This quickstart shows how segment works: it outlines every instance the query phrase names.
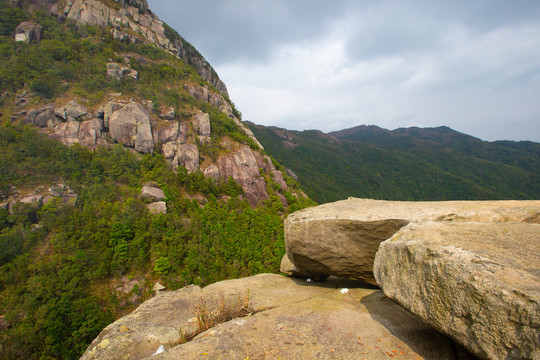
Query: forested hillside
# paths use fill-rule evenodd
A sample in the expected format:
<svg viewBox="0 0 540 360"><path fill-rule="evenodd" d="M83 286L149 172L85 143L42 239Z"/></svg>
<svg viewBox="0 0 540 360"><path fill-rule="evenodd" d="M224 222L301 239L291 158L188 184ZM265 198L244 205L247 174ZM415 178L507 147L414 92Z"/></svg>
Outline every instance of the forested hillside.
<svg viewBox="0 0 540 360"><path fill-rule="evenodd" d="M12 7L11 2L0 1L0 199L0 359L77 359L104 327L154 294L153 285L158 282L168 289L175 289L193 283L203 285L220 280L277 271L283 254L283 220L289 213L314 203L303 197L294 180L280 172L281 166L264 156L255 140L236 118L239 114L214 75L209 75L215 85L206 81L194 65L146 41L132 30L128 33L139 40L115 38L112 28L65 21L39 10ZM116 140L104 124L104 113L134 108L149 117L156 142L140 151L136 148L142 132L134 135L135 147L128 140ZM28 43L13 40L15 28L23 21L37 22L44 29L40 41ZM141 193L144 185L162 189L164 209L155 212ZM244 179L236 172L229 174L223 170L235 165L239 153L249 157L240 166L249 168L252 178ZM173 140L161 141L162 129L178 131ZM90 138L81 135L86 124L99 124ZM192 148L197 156L190 158L177 152L182 146ZM110 63L122 63L122 70L109 77ZM162 143L169 141L174 156L169 158ZM168 35L178 44L179 35L167 26ZM250 181L257 183L259 193L248 193ZM83 107L88 115L72 115ZM206 99L193 92L205 90ZM204 174L201 165L214 172ZM72 127L79 129L73 135L68 130ZM110 5L119 8L114 2L106 1Z"/></svg>
<svg viewBox="0 0 540 360"><path fill-rule="evenodd" d="M486 142L445 127L429 129L410 128L391 131L372 126L364 126L327 134L317 131L294 131L251 124L251 128L268 153L298 176L298 180L309 196L321 203L343 199L349 196L393 200L468 200L491 199L540 199L540 144L529 142L512 142L508 141Z"/></svg>

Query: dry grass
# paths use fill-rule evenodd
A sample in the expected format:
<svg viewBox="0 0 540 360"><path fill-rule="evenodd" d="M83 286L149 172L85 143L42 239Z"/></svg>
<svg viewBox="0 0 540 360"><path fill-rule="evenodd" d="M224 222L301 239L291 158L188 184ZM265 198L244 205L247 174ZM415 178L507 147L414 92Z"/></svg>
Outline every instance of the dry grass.
<svg viewBox="0 0 540 360"><path fill-rule="evenodd" d="M196 305L193 311L197 320L198 334L220 324L236 318L251 315L254 311L249 298L249 294L244 294L232 299L226 299L222 297L209 304L206 300L202 299L200 303Z"/></svg>
<svg viewBox="0 0 540 360"><path fill-rule="evenodd" d="M201 333L211 328L235 318L248 316L256 312L250 302L249 293L244 294L239 294L235 296L226 298L222 296L211 301L201 297L200 302L191 309L195 316L197 329L183 328L178 329L180 337L179 344L183 344L188 342Z"/></svg>

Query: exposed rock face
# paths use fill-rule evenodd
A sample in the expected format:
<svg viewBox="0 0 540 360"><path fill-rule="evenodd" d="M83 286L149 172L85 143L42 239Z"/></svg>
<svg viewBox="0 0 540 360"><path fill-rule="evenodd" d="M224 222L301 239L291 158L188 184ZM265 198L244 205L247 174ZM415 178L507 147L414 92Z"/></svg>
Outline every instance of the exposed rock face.
<svg viewBox="0 0 540 360"><path fill-rule="evenodd" d="M59 123L54 113L54 109L55 105L53 102L52 104L48 104L41 108L29 111L26 117L22 121L26 124L32 124L41 128L49 127L53 127Z"/></svg>
<svg viewBox="0 0 540 360"><path fill-rule="evenodd" d="M62 123L55 127L54 132L49 135L51 138L59 141L66 145L70 146L79 141L78 135L80 126L79 122L73 121Z"/></svg>
<svg viewBox="0 0 540 360"><path fill-rule="evenodd" d="M79 103L77 100L72 100L67 104L63 106L56 109L54 114L64 121L72 121L81 120L82 117L87 114L87 108Z"/></svg>
<svg viewBox="0 0 540 360"><path fill-rule="evenodd" d="M144 200L147 200L153 202L164 200L166 197L163 191L156 187L146 185L142 187L140 196L139 197Z"/></svg>
<svg viewBox="0 0 540 360"><path fill-rule="evenodd" d="M112 114L109 119L109 131L111 138L129 147L133 147L137 151L143 153L151 153L154 149L154 144L150 120L150 116L146 110L141 104L134 102L127 105Z"/></svg>
<svg viewBox="0 0 540 360"><path fill-rule="evenodd" d="M195 120L196 129L199 135L203 137L210 137L211 132L210 123L210 119L209 114L202 112L199 113L194 116Z"/></svg>
<svg viewBox="0 0 540 360"><path fill-rule="evenodd" d="M161 123L159 127L153 128L154 140L163 144L178 140L179 136L179 129L180 129L178 121L169 121Z"/></svg>
<svg viewBox="0 0 540 360"><path fill-rule="evenodd" d="M213 164L212 164L203 170L203 173L206 178L207 177L217 180L221 177L220 176L219 170L217 166Z"/></svg>
<svg viewBox="0 0 540 360"><path fill-rule="evenodd" d="M163 22L148 9L148 5L145 0L121 0L115 1L120 5L120 9L110 7L98 0L68 0L63 10L59 10L58 19L70 19L80 24L90 24L104 27L110 25L114 28L110 31L116 39L127 40L136 43L143 42L143 39L181 58L187 63L191 65L200 76L211 84L223 94L228 96L225 84L220 80L215 71L200 54L192 46L187 46L181 37L168 39Z"/></svg>
<svg viewBox="0 0 540 360"><path fill-rule="evenodd" d="M27 204L37 209L41 208L41 207L43 203L43 196L39 195L30 195L21 199L20 202L22 204Z"/></svg>
<svg viewBox="0 0 540 360"><path fill-rule="evenodd" d="M443 333L449 335L481 358L492 359L540 359L540 353L540 228L539 224L500 223L496 224L432 222L423 224L412 224L404 228L382 244L375 258L374 271L377 281L387 296L395 300Z"/></svg>
<svg viewBox="0 0 540 360"><path fill-rule="evenodd" d="M112 77L118 80L122 79L124 77L130 77L134 79L138 79L138 72L128 67L121 67L119 64L115 63L108 63L107 66L107 76Z"/></svg>
<svg viewBox="0 0 540 360"><path fill-rule="evenodd" d="M259 168L263 166L263 160L260 154L252 151L249 147L244 147L236 152L218 160L217 165L220 175L224 178L232 177L244 190L246 198L252 207L256 206L261 202L269 198L266 188L266 183L259 173Z"/></svg>
<svg viewBox="0 0 540 360"><path fill-rule="evenodd" d="M365 281L372 284L376 283L373 273L373 262L380 243L391 237L401 228L411 222L442 221L509 222L529 222L532 215L540 212L540 201L464 201L442 202L397 202L360 199L350 199L301 210L291 215L285 221L285 242L288 256L294 265L308 271L322 274L341 276Z"/></svg>
<svg viewBox="0 0 540 360"><path fill-rule="evenodd" d="M166 202L162 201L158 201L147 205L148 210L153 214L165 214L167 213L167 209Z"/></svg>
<svg viewBox="0 0 540 360"><path fill-rule="evenodd" d="M95 149L99 145L105 144L105 141L102 136L103 130L103 119L95 118L90 120L84 121L80 123L78 136L80 144L90 149Z"/></svg>
<svg viewBox="0 0 540 360"><path fill-rule="evenodd" d="M15 34L15 41L24 42L28 44L39 43L43 34L43 30L42 26L33 22L28 22L24 21L16 27Z"/></svg>
<svg viewBox="0 0 540 360"><path fill-rule="evenodd" d="M232 119L246 134L249 138L255 142L260 149L264 149L263 147L248 127L234 115L233 110L231 106L228 101L226 101L224 97L219 94L212 93L207 87L203 86L198 86L186 85L185 87L189 94L198 100L206 102L212 105L217 107L224 113Z"/></svg>
<svg viewBox="0 0 540 360"><path fill-rule="evenodd" d="M173 160L173 164L183 165L188 171L190 173L197 171L199 167L199 154L197 146L193 144L182 144L178 145L175 160Z"/></svg>
<svg viewBox="0 0 540 360"><path fill-rule="evenodd" d="M403 359L455 359L450 341L429 328L417 318L383 296L381 291L357 288L351 283L340 283L338 279L315 285L271 274L262 274L249 278L219 282L202 289L192 285L173 292L164 292L139 306L137 310L110 325L94 340L81 359L200 359L261 359L265 358L302 359L358 359L362 354L371 359L383 359L394 353ZM255 313L248 317L234 319L202 333L189 342L179 345L183 333L188 339L197 331L193 310L203 300L211 311L215 311L221 297L227 302L238 301L238 297L248 293ZM152 356L162 344L167 351L158 355ZM351 287L347 293L342 293L337 287Z"/></svg>

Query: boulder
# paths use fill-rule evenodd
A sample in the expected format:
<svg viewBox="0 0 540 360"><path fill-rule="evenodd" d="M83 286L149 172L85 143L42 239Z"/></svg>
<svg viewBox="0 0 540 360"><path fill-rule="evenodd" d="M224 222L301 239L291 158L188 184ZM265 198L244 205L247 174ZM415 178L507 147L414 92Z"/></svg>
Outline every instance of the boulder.
<svg viewBox="0 0 540 360"><path fill-rule="evenodd" d="M296 174L290 169L286 169L286 171L287 175L288 175L296 181L298 181L298 178Z"/></svg>
<svg viewBox="0 0 540 360"><path fill-rule="evenodd" d="M54 113L54 103L43 106L43 107L38 109L30 110L22 121L26 124L32 124L39 127L43 128L48 127L53 127L58 124L58 122Z"/></svg>
<svg viewBox="0 0 540 360"><path fill-rule="evenodd" d="M273 274L262 274L248 278L224 281L201 288L191 285L176 291L164 292L140 305L132 314L127 315L105 328L84 353L81 360L100 359L243 359L356 359L384 359L394 356L404 359L455 359L452 343L446 338L430 328L419 319L388 299L379 290L358 288L356 283L331 278L324 283L314 284ZM206 307L208 313L215 312L224 305L244 304L247 293L252 316L235 318L198 334L196 315L196 307ZM154 355L160 346L166 348L164 353Z"/></svg>
<svg viewBox="0 0 540 360"><path fill-rule="evenodd" d="M105 106L103 110L104 127L109 129L109 120L112 114L116 111L120 110L125 104L117 102L111 101L109 101Z"/></svg>
<svg viewBox="0 0 540 360"><path fill-rule="evenodd" d="M42 207L43 201L43 196L39 195L30 195L23 198L19 201L22 204L27 204L34 208L38 209Z"/></svg>
<svg viewBox="0 0 540 360"><path fill-rule="evenodd" d="M152 132L150 116L142 104L133 102L126 105L119 110L112 113L109 119L109 133L111 137L118 142L130 147L134 147L135 150L142 153L151 153L154 149L154 142Z"/></svg>
<svg viewBox="0 0 540 360"><path fill-rule="evenodd" d="M81 120L81 117L87 114L87 108L79 103L77 100L73 100L63 106L55 109L55 115L59 117L65 121L72 121Z"/></svg>
<svg viewBox="0 0 540 360"><path fill-rule="evenodd" d="M176 118L176 113L173 107L168 107L164 109L159 113L159 117L165 120L175 120Z"/></svg>
<svg viewBox="0 0 540 360"><path fill-rule="evenodd" d="M540 224L506 223L487 224L475 223L428 222L421 224L411 224L401 230L390 239L382 243L375 259L374 270L375 276L384 293L424 320L438 330L454 339L479 357L487 359L540 359L540 353Z"/></svg>
<svg viewBox="0 0 540 360"><path fill-rule="evenodd" d="M33 44L39 43L43 34L43 30L42 26L33 22L26 21L21 23L16 27L15 34L15 41L24 42L28 44Z"/></svg>
<svg viewBox="0 0 540 360"><path fill-rule="evenodd" d="M95 118L90 120L84 121L80 123L78 137L81 145L90 149L95 149L101 142L102 138L103 124L103 119Z"/></svg>
<svg viewBox="0 0 540 360"><path fill-rule="evenodd" d="M146 185L142 187L141 193L139 197L143 200L147 200L151 202L156 202L164 200L166 197L163 191L160 189L156 187Z"/></svg>
<svg viewBox="0 0 540 360"><path fill-rule="evenodd" d="M437 202L409 202L383 201L351 198L346 200L305 209L290 215L284 222L285 240L287 255L294 265L305 270L328 275L333 275L362 280L371 284L377 284L373 275L373 262L380 243L391 237L404 226L410 223L420 223L428 221L521 222L534 221L534 214L540 213L540 201L459 201Z"/></svg>
<svg viewBox="0 0 540 360"><path fill-rule="evenodd" d="M278 184L283 192L286 192L288 188L284 178L282 172L278 170L273 170L272 172L274 181Z"/></svg>
<svg viewBox="0 0 540 360"><path fill-rule="evenodd" d="M153 214L165 214L167 213L167 209L166 202L162 201L157 201L159 202L154 202L150 204L147 205L148 210Z"/></svg>
<svg viewBox="0 0 540 360"><path fill-rule="evenodd" d="M172 162L184 166L188 171L188 173L193 173L199 169L199 152L197 146L193 144L182 144L177 147L176 161Z"/></svg>
<svg viewBox="0 0 540 360"><path fill-rule="evenodd" d="M119 64L115 63L108 63L107 66L107 71L106 73L108 77L112 77L118 80L120 80L123 76L122 68L121 68Z"/></svg>
<svg viewBox="0 0 540 360"><path fill-rule="evenodd" d="M78 138L79 129L80 125L79 122L73 121L62 123L54 128L52 133L49 134L49 137L62 143L68 146L70 146L79 141Z"/></svg>
<svg viewBox="0 0 540 360"><path fill-rule="evenodd" d="M164 121L157 126L153 128L154 136L154 141L164 144L168 142L175 141L178 139L179 129L179 125L177 121Z"/></svg>

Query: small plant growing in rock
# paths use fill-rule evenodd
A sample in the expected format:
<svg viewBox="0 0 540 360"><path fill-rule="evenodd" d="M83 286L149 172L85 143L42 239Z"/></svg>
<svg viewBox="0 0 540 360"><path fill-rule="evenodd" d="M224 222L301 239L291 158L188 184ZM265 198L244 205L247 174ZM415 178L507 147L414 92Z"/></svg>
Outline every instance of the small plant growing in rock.
<svg viewBox="0 0 540 360"><path fill-rule="evenodd" d="M222 297L209 304L206 300L201 298L201 302L194 307L193 311L197 320L198 334L220 324L226 322L235 318L248 316L255 312L249 300L249 294L244 294L232 299L231 298L227 299Z"/></svg>

